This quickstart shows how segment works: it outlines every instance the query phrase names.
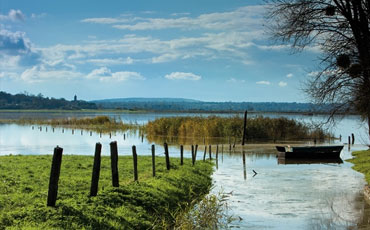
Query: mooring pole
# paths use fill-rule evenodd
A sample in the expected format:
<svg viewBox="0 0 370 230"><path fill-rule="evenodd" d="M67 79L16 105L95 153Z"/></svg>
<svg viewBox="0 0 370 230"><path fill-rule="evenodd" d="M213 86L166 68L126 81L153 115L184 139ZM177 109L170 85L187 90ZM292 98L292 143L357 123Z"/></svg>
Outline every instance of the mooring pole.
<svg viewBox="0 0 370 230"><path fill-rule="evenodd" d="M243 134L242 145L243 145L245 144L246 134L247 117L247 112L248 114L247 109L244 114L244 121L243 130Z"/></svg>

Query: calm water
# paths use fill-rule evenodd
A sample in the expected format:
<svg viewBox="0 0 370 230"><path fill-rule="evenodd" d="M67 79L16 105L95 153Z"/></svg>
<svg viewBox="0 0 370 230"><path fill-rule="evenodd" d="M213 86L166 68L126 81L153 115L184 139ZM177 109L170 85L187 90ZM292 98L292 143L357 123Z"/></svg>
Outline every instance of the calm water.
<svg viewBox="0 0 370 230"><path fill-rule="evenodd" d="M243 148L229 150L228 145L219 146L220 152L218 162L213 177L214 183L213 194L221 191L231 194L229 200L230 212L238 219L232 223L235 228L264 229L347 229L352 226L356 229L369 229L368 221L370 209L363 198L362 191L365 182L362 175L352 170L350 163L310 162L312 164L299 164L295 162L279 162L275 155L274 144L248 144ZM115 139L118 143L118 150L120 155L131 155L131 145L137 145L138 155L150 155L150 143L146 138L142 140L137 133L113 133L111 139L108 134L101 137L98 133L76 130L72 133L70 129L55 128L43 126L41 131L38 127L3 124L0 128L0 155L13 154L51 154L56 144L64 148L64 154L78 154L93 155L96 141L103 144L102 154L109 155L109 143ZM351 151L365 149L366 137L366 129L359 121L359 117L351 116L342 120L335 129L329 129L336 135L346 137L352 133L356 135L356 143L349 152L347 144L341 154L343 160L351 158ZM135 114L112 113L107 115L118 117L125 122L145 123L158 117L185 115L176 113L166 114L155 113ZM295 115L283 115L306 122L321 120L324 117ZM172 157L179 157L179 147L177 143L172 143L169 150ZM163 146L156 142L157 155L163 155ZM204 146L200 144L198 152L198 159L202 158ZM185 146L185 156L190 157L189 146ZM42 114L22 114L22 116L46 116ZM77 114L81 116L95 116L95 114ZM67 116L65 114L54 114L53 117ZM281 114L267 114L271 117L281 116ZM243 161L243 152L245 156L245 165ZM225 117L230 114L220 114ZM7 114L0 114L4 118ZM342 138L345 143L347 138Z"/></svg>

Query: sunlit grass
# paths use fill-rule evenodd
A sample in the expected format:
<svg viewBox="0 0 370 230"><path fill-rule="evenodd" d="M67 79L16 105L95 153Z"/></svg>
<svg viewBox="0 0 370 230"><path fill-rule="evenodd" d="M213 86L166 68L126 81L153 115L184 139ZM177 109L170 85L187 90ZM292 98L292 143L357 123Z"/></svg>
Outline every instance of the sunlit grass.
<svg viewBox="0 0 370 230"><path fill-rule="evenodd" d="M363 173L368 184L370 184L370 150L365 150L363 151L357 151L352 153L352 154L354 157L353 159L349 159L348 161L354 164L352 168L357 171Z"/></svg>
<svg viewBox="0 0 370 230"><path fill-rule="evenodd" d="M164 222L173 223L176 217L171 214L180 207L185 207L194 200L199 200L209 191L211 184L212 164L208 162L197 162L195 166L191 166L190 160L186 159L183 166L179 165L179 159L171 159L171 171L166 170L164 158L156 158L157 177L152 178L151 157L138 156L139 182L133 182L133 168L132 157L120 157L118 161L120 188L113 188L111 184L110 157L102 157L101 172L98 196L89 198L89 193L93 161L93 157L87 156L75 156L67 155L63 156L58 196L55 208L46 206L49 177L52 156L46 156L0 156L0 229L147 229Z"/></svg>

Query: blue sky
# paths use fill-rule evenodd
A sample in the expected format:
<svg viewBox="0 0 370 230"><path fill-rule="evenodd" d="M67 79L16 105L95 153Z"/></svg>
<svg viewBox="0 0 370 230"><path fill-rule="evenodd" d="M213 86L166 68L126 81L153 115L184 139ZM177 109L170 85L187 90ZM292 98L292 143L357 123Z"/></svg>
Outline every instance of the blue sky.
<svg viewBox="0 0 370 230"><path fill-rule="evenodd" d="M300 53L292 55L289 46L275 43L269 38L264 19L266 7L262 1L252 0L197 0L179 1L163 0L111 1L81 0L77 1L23 0L0 0L0 90L12 93L27 92L33 94L41 93L49 97L72 99L75 94L81 99L88 100L127 97L178 97L212 101L247 101L304 102L309 101L302 92L302 85L312 71L317 67L319 51L318 47L311 47Z"/></svg>

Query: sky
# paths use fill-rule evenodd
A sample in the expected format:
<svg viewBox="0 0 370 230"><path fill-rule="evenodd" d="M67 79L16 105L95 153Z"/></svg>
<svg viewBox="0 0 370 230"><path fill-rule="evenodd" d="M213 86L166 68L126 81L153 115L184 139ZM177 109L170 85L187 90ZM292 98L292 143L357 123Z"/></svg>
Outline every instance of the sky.
<svg viewBox="0 0 370 230"><path fill-rule="evenodd" d="M318 65L319 48L312 46L299 53L293 52L288 44L281 44L272 40L265 19L267 5L261 0L190 0L184 1L162 0L151 1L137 0L133 1L123 0L100 1L94 0L65 0L61 1L39 0L0 0L0 90L14 94L22 92L72 100L74 95L83 100L93 100L111 98L142 97L164 97L187 98L206 101L263 102L308 102L309 98L302 91L305 82Z"/></svg>

